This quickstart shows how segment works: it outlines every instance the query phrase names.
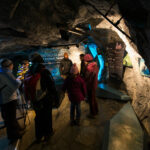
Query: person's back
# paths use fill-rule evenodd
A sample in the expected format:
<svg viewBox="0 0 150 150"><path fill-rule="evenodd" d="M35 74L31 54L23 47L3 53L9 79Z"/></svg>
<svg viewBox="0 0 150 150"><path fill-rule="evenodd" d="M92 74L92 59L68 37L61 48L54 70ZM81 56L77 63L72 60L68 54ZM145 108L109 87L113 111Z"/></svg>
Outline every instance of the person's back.
<svg viewBox="0 0 150 150"><path fill-rule="evenodd" d="M70 77L67 77L67 80L66 78L63 86L63 89L64 93L67 89L68 96L71 103L70 114L71 125L75 125L75 124L79 125L81 113L80 102L84 100L86 95L86 88L84 80L80 77L78 69L76 65L77 64L72 65L70 72L71 73ZM76 111L76 115L75 117L75 113Z"/></svg>
<svg viewBox="0 0 150 150"><path fill-rule="evenodd" d="M77 75L75 76L73 75L69 77L65 80L64 87L66 87L69 98L69 100L75 102L79 102L83 100L84 100L84 99L86 95L86 89L84 80L79 76L81 75Z"/></svg>
<svg viewBox="0 0 150 150"><path fill-rule="evenodd" d="M57 98L57 94L54 81L51 74L45 67L42 63L44 63L44 61L42 57L38 54L36 53L32 55L31 58L33 64L29 70L28 74L26 76L27 78L33 75L40 74L40 80L41 88L43 91L47 91L45 96L42 99L38 100L36 98L32 100L32 102L34 106L33 108L34 108L36 114L35 121L35 132L37 141L40 142L43 136L46 139L44 140L48 140L51 135L53 134L52 121L52 103L55 98L56 96ZM28 91L28 88L25 89ZM26 82L26 79L25 80Z"/></svg>
<svg viewBox="0 0 150 150"><path fill-rule="evenodd" d="M85 78L87 86L87 87L91 89L92 87L92 89L96 89L97 87L98 81L97 76L98 78L98 70L99 70L96 62L91 62L87 65L85 73Z"/></svg>
<svg viewBox="0 0 150 150"><path fill-rule="evenodd" d="M93 62L93 57L89 54L87 54L84 56L84 60L86 65L85 80L87 88L88 99L90 108L90 114L87 116L93 118L94 116L98 114L98 107L96 99L96 91L98 80L97 78L98 74L98 70L97 63L95 62Z"/></svg>
<svg viewBox="0 0 150 150"><path fill-rule="evenodd" d="M26 74L24 84L25 82L25 91L27 98L28 100L29 98L32 102L36 102L36 95L35 95L38 82L39 80L40 82L40 87L43 92L46 91L47 91L46 95L50 97L50 95L56 95L55 84L52 76L50 72L46 69L44 65L40 64L36 65L38 66L33 65L30 69L28 73ZM28 84L30 85L27 85ZM32 89L29 89L30 88ZM31 98L33 99L30 99Z"/></svg>

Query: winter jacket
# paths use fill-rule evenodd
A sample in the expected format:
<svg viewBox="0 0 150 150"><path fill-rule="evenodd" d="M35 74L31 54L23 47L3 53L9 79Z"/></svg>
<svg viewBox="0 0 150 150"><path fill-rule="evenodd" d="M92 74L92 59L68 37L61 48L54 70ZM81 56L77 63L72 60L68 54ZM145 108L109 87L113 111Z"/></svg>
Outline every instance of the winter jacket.
<svg viewBox="0 0 150 150"><path fill-rule="evenodd" d="M86 95L86 86L84 80L79 76L81 75L77 75L76 77L71 76L67 78L64 82L63 89L64 93L67 89L68 96L70 101L73 102L79 102L83 100L84 100L84 99Z"/></svg>
<svg viewBox="0 0 150 150"><path fill-rule="evenodd" d="M85 80L87 88L88 89L96 89L97 88L98 80L98 72L99 70L96 62L92 62L90 63L86 66L85 75Z"/></svg>
<svg viewBox="0 0 150 150"><path fill-rule="evenodd" d="M11 70L2 68L0 68L0 104L5 104L18 99L17 93L17 89L21 84L21 82L17 81L13 74L12 74Z"/></svg>
<svg viewBox="0 0 150 150"><path fill-rule="evenodd" d="M63 58L60 63L59 72L60 70L60 75L66 75L70 73L70 70L72 65L72 61L69 59L67 59Z"/></svg>
<svg viewBox="0 0 150 150"><path fill-rule="evenodd" d="M33 64L26 75L25 73L25 83L26 81L26 80L29 76L37 73L41 73L41 87L43 91L47 91L46 90L48 91L46 95L47 96L45 97L51 101L55 99L56 101L57 97L57 92L56 90L54 81L52 76L50 72L48 72L50 71L46 69L44 65L38 64L34 64L34 66ZM28 89L27 90L25 86L25 93L27 93Z"/></svg>

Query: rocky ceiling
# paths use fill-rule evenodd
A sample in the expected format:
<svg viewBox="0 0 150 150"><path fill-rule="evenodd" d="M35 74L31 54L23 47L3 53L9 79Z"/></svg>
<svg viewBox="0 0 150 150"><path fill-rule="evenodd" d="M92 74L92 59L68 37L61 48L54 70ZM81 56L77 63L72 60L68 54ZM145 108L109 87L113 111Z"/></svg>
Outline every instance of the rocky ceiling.
<svg viewBox="0 0 150 150"><path fill-rule="evenodd" d="M0 3L0 52L23 50L30 48L34 46L45 46L53 44L63 43L75 43L83 39L83 37L87 35L87 33L81 34L72 34L70 39L67 41L60 40L60 30L64 30L66 31L74 29L75 26L81 24L90 23L93 29L105 19L98 11L104 14L106 14L111 7L111 9L106 17L110 18L119 14L126 20L126 23L130 30L131 37L135 42L138 46L139 52L144 58L148 67L150 67L149 41L150 37L150 20L150 4L149 0L100 0L38 0L1 0ZM103 36L109 36L104 34ZM96 34L99 36L99 33Z"/></svg>

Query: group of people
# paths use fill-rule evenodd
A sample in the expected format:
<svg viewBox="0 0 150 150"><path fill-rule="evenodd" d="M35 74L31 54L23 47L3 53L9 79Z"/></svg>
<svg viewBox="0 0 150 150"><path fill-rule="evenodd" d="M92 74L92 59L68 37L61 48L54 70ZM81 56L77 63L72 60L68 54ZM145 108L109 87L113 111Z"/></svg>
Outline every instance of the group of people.
<svg viewBox="0 0 150 150"><path fill-rule="evenodd" d="M44 61L42 57L37 53L31 54L30 60L32 63L32 65L24 76L22 83L17 79L13 76L12 72L13 68L13 63L10 59L5 59L1 62L0 77L0 81L3 76L9 81L12 86L13 84L13 90L11 90L11 95L6 99L3 95L4 92L9 85L3 85L0 89L0 103L2 115L7 131L8 139L12 142L17 139L22 137L25 128L21 128L17 121L16 116L17 92L16 92L20 85L23 89L25 96L26 100L31 101L33 108L36 114L35 119L35 131L36 141L39 142L42 140L47 141L54 133L52 125L52 111L53 103L59 99L58 93L56 89L54 80L50 72L44 65ZM80 125L81 111L80 104L82 100L88 99L86 100L89 104L90 112L88 115L89 118L94 118L98 113L98 106L96 100L97 77L98 73L98 68L96 62L93 61L93 57L89 54L80 54L81 64L81 69L80 73L76 64L72 64L72 61L68 58L68 54L64 52L64 58L60 64L60 71L61 77L65 80L62 87L62 91L65 92L67 91L69 99L71 103L70 110L70 117L71 125ZM37 97L37 88L41 95ZM40 81L40 85L36 86L38 81Z"/></svg>
<svg viewBox="0 0 150 150"><path fill-rule="evenodd" d="M71 103L70 111L70 115L71 125L78 125L80 124L81 110L80 106L80 102L86 99L86 100L89 104L90 109L90 113L88 115L89 118L94 118L98 113L98 106L96 100L96 92L97 84L98 68L97 63L93 61L93 58L91 54L85 54L87 55L81 54L80 53L81 67L80 73L76 64L72 64L72 61L68 58L68 54L66 53L64 53L64 59L61 61L60 66L60 72L61 76L65 79L64 82L62 90L65 92L66 91L67 91L69 99ZM76 115L75 117L75 113L76 111Z"/></svg>

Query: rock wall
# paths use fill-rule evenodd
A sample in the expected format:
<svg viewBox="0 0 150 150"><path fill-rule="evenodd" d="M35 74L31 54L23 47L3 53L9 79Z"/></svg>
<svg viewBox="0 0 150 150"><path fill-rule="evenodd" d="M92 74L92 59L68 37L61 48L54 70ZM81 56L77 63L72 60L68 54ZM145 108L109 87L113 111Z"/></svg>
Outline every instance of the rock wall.
<svg viewBox="0 0 150 150"><path fill-rule="evenodd" d="M138 53L140 53L138 47L125 36L109 23L105 20L103 20L98 26L97 24L97 28L104 28L110 29L116 32L120 38L125 44L126 46L126 50L128 53L130 57L133 66L132 70L131 68L126 68L124 75L124 79L123 80L125 84L128 94L131 96L132 100L132 105L139 119L143 124L148 132L149 136L150 134L150 100L149 102L150 96L149 92L150 86L150 78L142 76L140 72L139 64L138 60L143 57ZM130 35L131 31L128 30L131 29L127 27L123 19L120 24L119 23L120 28L124 31L129 35ZM97 41L97 44L99 40L100 41L97 37L99 36L97 34L93 36ZM112 19L110 20L116 20L116 17L118 17L119 19L119 16L110 18Z"/></svg>
<svg viewBox="0 0 150 150"><path fill-rule="evenodd" d="M124 75L124 79L123 80L126 86L126 88L130 97L132 98L132 105L140 121L142 122L148 133L150 136L150 100L150 93L149 95L150 90L149 85L150 87L150 78L149 78L142 76L141 75L141 79L139 79L136 77L136 73L134 72L133 68L126 68Z"/></svg>

